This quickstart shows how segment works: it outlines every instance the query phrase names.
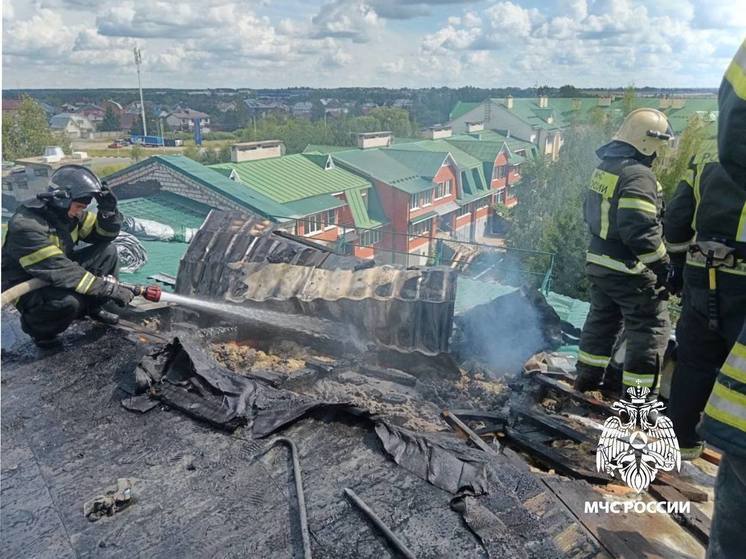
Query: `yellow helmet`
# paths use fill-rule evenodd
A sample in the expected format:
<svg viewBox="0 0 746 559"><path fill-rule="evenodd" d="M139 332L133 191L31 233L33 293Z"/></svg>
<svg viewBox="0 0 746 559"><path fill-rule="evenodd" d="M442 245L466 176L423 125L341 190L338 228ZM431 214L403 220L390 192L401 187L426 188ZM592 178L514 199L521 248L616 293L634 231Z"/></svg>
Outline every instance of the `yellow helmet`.
<svg viewBox="0 0 746 559"><path fill-rule="evenodd" d="M630 144L644 155L651 155L655 153L666 143L673 139L673 132L665 115L660 111L650 108L638 108L629 113L612 139Z"/></svg>

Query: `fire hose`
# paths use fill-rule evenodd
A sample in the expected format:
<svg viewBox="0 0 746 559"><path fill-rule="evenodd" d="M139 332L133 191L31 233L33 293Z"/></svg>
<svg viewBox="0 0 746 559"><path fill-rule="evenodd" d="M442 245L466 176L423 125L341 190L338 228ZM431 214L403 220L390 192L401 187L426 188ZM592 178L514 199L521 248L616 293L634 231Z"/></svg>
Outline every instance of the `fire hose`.
<svg viewBox="0 0 746 559"><path fill-rule="evenodd" d="M16 285L2 292L0 296L0 306L4 306L7 304L11 304L19 298L40 288L50 285L49 283L38 278L32 278ZM141 296L149 301L156 302L160 301L162 290L158 285L147 285L147 286L118 282L120 286L130 290L136 296Z"/></svg>

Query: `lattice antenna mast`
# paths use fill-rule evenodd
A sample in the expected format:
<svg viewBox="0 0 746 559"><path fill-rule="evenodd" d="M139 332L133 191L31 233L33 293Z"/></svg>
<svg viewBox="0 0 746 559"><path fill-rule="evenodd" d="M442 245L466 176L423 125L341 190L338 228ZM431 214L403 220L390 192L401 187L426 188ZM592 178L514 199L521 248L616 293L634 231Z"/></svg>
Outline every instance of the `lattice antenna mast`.
<svg viewBox="0 0 746 559"><path fill-rule="evenodd" d="M141 82L141 67L142 61L141 52L138 47L134 47L133 51L134 53L134 58L137 69L138 81L139 92L141 105L141 115L143 127L143 136L147 136L147 128L145 110L142 87Z"/></svg>

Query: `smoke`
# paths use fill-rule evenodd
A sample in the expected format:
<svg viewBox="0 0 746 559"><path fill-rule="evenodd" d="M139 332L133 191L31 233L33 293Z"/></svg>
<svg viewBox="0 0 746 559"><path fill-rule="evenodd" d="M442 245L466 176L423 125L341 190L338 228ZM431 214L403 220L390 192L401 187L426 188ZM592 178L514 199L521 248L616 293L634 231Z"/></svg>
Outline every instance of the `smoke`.
<svg viewBox="0 0 746 559"><path fill-rule="evenodd" d="M454 355L463 364L478 365L495 377L518 373L528 358L538 352L556 348L562 343L561 319L537 290L525 287L514 292L499 297L486 304L479 305L462 314L455 317L456 329L453 344Z"/></svg>

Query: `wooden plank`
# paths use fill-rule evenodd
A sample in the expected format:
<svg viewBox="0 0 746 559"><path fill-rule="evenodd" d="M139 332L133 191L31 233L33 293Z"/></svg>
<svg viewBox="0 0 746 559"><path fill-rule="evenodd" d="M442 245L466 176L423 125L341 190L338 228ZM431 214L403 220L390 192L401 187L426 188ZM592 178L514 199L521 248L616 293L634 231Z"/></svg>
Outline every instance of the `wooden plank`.
<svg viewBox="0 0 746 559"><path fill-rule="evenodd" d="M517 409L518 415L527 419L543 427L547 430L563 437L579 443L590 443L594 441L584 433L580 432L559 420L545 414L529 409Z"/></svg>
<svg viewBox="0 0 746 559"><path fill-rule="evenodd" d="M570 459L548 446L532 440L514 429L510 428L506 428L506 434L509 439L522 449L530 454L549 467L562 474L577 478L581 478L593 483L602 484L608 483L610 479L602 474L591 471L572 463Z"/></svg>
<svg viewBox="0 0 746 559"><path fill-rule="evenodd" d="M611 406L595 398L593 398L568 386L561 382L541 374L537 374L531 377L535 379L543 385L547 387L555 390L572 399L589 407L598 413L606 415L615 414Z"/></svg>
<svg viewBox="0 0 746 559"><path fill-rule="evenodd" d="M708 497L707 493L699 489L693 485L675 476L668 472L659 471L656 477L656 480L664 484L671 486L690 500L694 502L708 502Z"/></svg>
<svg viewBox="0 0 746 559"><path fill-rule="evenodd" d="M719 466L722 454L710 448L705 448L701 456L702 459L712 464Z"/></svg>
<svg viewBox="0 0 746 559"><path fill-rule="evenodd" d="M602 496L585 482L578 480L568 480L550 476L542 479L545 484L596 539L611 556L620 559L658 558L665 559L672 557L704 557L704 550L700 541L684 530L668 514L648 513L608 514L585 511L585 503L604 500Z"/></svg>
<svg viewBox="0 0 746 559"><path fill-rule="evenodd" d="M492 456L497 456L497 450L491 447L483 440L471 429L456 416L447 410L442 411L443 418L452 426L454 426L466 434L473 443L486 453Z"/></svg>
<svg viewBox="0 0 746 559"><path fill-rule="evenodd" d="M687 529L700 541L705 545L709 544L711 519L695 507L690 507L689 513L669 513L672 518L678 523ZM660 501L673 503L674 502L687 502L687 497L674 488L667 485L654 483L648 489L648 493Z"/></svg>

